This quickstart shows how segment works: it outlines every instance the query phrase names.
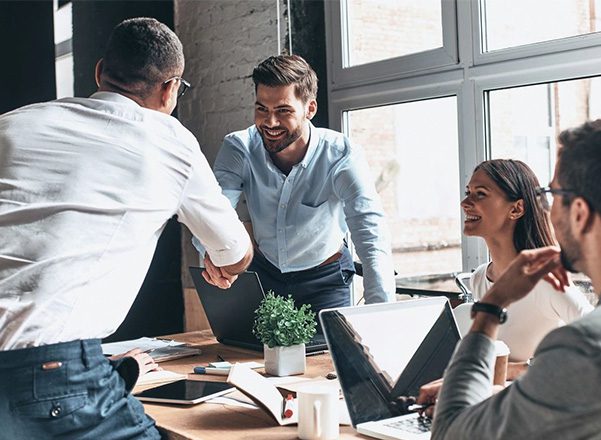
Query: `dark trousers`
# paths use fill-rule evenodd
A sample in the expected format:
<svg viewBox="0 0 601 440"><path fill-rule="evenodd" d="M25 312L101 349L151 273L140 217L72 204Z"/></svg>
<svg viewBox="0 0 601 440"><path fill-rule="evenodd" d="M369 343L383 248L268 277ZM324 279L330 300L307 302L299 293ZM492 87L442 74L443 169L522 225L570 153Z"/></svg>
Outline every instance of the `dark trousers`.
<svg viewBox="0 0 601 440"><path fill-rule="evenodd" d="M121 362L109 362L102 353L99 340L82 340L17 350L0 351L0 439L157 439L161 438L153 420L145 414L142 404L129 393L132 382L128 386L118 371L131 369L134 359L130 358Z"/></svg>
<svg viewBox="0 0 601 440"><path fill-rule="evenodd" d="M304 304L309 304L316 315L321 309L347 306L351 305L350 284L355 272L351 254L347 247L343 245L340 259L324 265L301 271L283 273L266 259L260 252L256 252L253 260L248 270L257 272L265 293L272 289L275 294L287 297L290 293L297 307Z"/></svg>

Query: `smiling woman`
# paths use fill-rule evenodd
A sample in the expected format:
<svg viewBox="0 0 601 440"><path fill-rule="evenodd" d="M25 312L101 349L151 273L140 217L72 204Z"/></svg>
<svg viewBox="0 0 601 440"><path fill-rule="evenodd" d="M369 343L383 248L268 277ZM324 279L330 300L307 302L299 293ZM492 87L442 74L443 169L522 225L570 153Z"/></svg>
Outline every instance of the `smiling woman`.
<svg viewBox="0 0 601 440"><path fill-rule="evenodd" d="M475 300L481 298L521 250L553 245L554 241L548 215L536 192L539 184L532 170L522 161L498 159L484 162L477 166L466 188L466 198L460 203L465 215L464 233L469 236L482 237L486 242L492 260L478 267L471 276L471 285ZM551 330L563 324L575 320L592 309L583 294L572 285L565 293L555 291L549 283L541 280L531 294L509 306L507 323L499 329L499 339L504 341L510 348L510 360L519 362L510 371L512 378L525 370L527 361L542 338Z"/></svg>

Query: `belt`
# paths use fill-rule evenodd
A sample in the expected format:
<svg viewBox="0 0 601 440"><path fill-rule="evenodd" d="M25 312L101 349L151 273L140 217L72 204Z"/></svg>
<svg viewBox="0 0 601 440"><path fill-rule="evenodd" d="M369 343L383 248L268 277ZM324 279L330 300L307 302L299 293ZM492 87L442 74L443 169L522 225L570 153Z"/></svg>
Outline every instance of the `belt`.
<svg viewBox="0 0 601 440"><path fill-rule="evenodd" d="M321 267L339 260L341 258L342 254L342 252L338 251L340 252L337 252L325 260L316 267Z"/></svg>

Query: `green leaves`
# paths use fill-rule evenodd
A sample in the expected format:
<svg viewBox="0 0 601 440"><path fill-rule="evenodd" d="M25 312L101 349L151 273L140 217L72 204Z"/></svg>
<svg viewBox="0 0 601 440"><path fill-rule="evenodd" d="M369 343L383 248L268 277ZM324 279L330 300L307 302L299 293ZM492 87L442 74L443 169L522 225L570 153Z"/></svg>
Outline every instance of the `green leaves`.
<svg viewBox="0 0 601 440"><path fill-rule="evenodd" d="M298 309L294 307L294 301L290 295L286 298L281 296L275 295L273 291L269 291L255 312L255 320L253 328L253 332L262 343L267 345L271 348L278 346L289 346L309 342L316 332L316 328L315 313L311 310L309 305L305 304Z"/></svg>

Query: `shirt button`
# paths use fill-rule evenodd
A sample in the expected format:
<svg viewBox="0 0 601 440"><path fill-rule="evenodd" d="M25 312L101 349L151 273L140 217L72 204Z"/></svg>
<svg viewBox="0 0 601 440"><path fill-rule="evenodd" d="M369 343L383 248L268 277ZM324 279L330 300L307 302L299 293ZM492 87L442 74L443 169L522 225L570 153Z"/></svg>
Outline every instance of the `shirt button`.
<svg viewBox="0 0 601 440"><path fill-rule="evenodd" d="M281 208L285 208L286 206L286 204L281 204L280 206Z"/></svg>

